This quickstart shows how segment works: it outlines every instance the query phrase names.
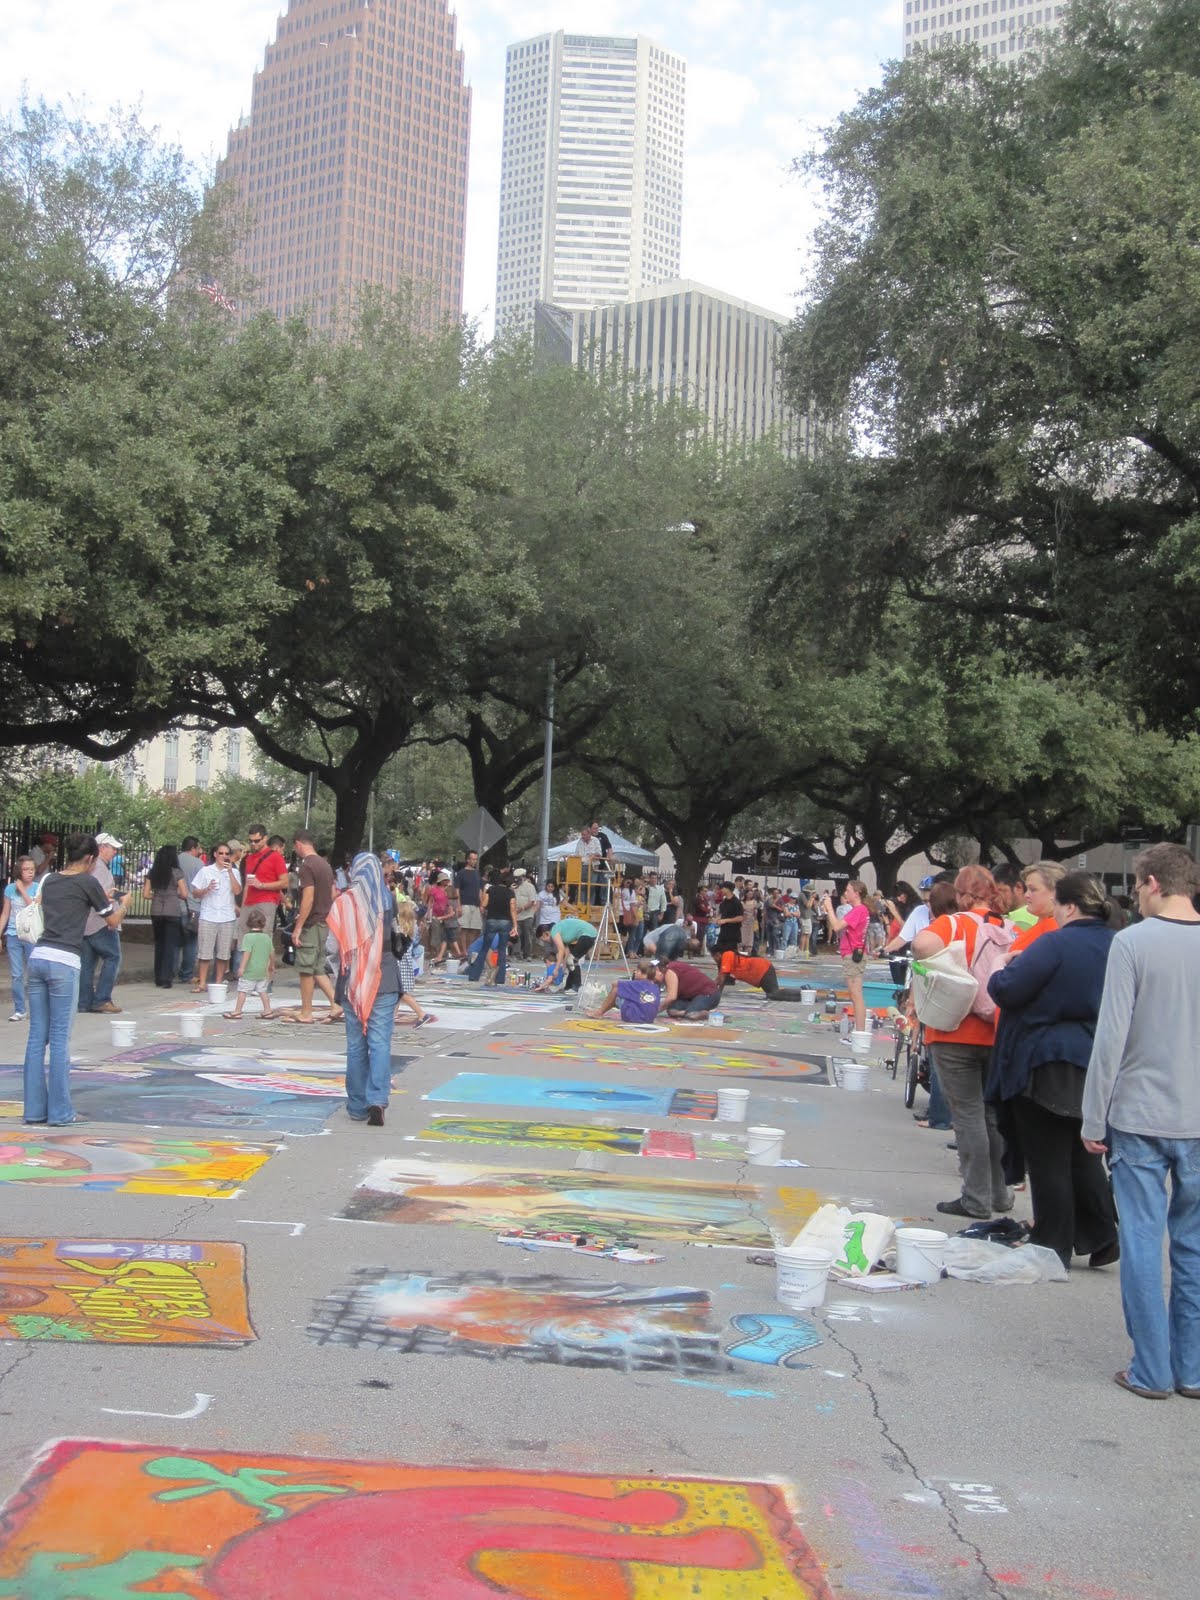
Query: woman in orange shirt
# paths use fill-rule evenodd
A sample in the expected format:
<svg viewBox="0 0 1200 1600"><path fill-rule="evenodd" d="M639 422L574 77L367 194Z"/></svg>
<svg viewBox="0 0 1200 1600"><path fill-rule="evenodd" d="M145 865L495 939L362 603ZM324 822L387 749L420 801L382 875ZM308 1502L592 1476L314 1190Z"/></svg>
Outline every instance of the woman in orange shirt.
<svg viewBox="0 0 1200 1600"><path fill-rule="evenodd" d="M1054 914L1055 886L1066 875L1066 868L1059 862L1039 861L1024 868L1021 875L1027 908L1038 919L1034 924L1021 930L1013 947L1012 956L1019 954L1037 939L1047 933L1057 931L1058 925Z"/></svg>
<svg viewBox="0 0 1200 1600"><path fill-rule="evenodd" d="M984 1090L995 1030L995 1021L970 1013L955 1030L925 1029L934 1063L950 1108L958 1149L961 1179L961 1197L937 1203L938 1212L980 1220L1011 1210L1014 1199L1003 1172L1004 1145L994 1106L984 1104ZM1003 926L1000 891L990 872L980 865L964 867L954 878L959 914L938 917L915 937L912 950L917 959L932 956L957 939L965 943L968 966L974 961L978 931L983 919Z"/></svg>

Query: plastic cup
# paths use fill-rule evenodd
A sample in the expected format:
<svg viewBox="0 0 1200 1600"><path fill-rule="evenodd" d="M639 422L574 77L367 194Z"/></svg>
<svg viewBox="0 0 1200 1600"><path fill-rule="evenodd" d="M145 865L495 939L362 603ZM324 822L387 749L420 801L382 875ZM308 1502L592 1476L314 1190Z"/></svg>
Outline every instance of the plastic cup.
<svg viewBox="0 0 1200 1600"><path fill-rule="evenodd" d="M746 1120L749 1096L749 1090L722 1086L717 1089L718 1111L717 1121L742 1123Z"/></svg>
<svg viewBox="0 0 1200 1600"><path fill-rule="evenodd" d="M747 1153L750 1164L759 1165L777 1165L782 1156L784 1130L771 1126L752 1126L747 1129Z"/></svg>
<svg viewBox="0 0 1200 1600"><path fill-rule="evenodd" d="M790 1309L803 1310L815 1308L823 1304L829 1275L834 1259L832 1253L813 1247L798 1246L791 1248L775 1249L775 1257L777 1276L776 1297L779 1302Z"/></svg>
<svg viewBox="0 0 1200 1600"><path fill-rule="evenodd" d="M717 1009L709 1013L709 1025L715 1027L719 1027L723 1025L725 1020L723 1013Z"/></svg>

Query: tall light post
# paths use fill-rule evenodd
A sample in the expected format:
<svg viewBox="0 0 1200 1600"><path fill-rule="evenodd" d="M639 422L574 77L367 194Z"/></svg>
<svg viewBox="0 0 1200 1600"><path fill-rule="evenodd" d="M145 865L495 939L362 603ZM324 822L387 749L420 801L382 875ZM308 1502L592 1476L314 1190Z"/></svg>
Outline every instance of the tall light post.
<svg viewBox="0 0 1200 1600"><path fill-rule="evenodd" d="M552 780L554 707L555 666L554 658L550 658L548 668L545 717L540 844L540 872L542 886L546 884L549 872L550 825Z"/></svg>

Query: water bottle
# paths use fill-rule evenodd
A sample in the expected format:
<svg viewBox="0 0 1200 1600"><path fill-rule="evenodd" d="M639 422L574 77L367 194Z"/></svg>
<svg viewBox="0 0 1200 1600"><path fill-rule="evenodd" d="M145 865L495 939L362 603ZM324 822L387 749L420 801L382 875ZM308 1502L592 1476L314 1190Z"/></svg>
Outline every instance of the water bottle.
<svg viewBox="0 0 1200 1600"><path fill-rule="evenodd" d="M839 1024L839 1034L842 1040L849 1038L853 1028L853 1017L849 1010L844 1009Z"/></svg>

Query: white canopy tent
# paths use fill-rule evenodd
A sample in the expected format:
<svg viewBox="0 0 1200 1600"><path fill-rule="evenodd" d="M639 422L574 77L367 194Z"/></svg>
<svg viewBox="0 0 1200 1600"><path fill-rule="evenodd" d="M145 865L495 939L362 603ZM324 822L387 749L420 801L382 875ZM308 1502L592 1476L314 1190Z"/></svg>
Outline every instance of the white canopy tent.
<svg viewBox="0 0 1200 1600"><path fill-rule="evenodd" d="M658 871L659 861L656 853L642 848L616 833L613 829L606 827L602 829L609 839L615 859L626 866L637 866L643 871ZM577 840L569 840L548 850L548 859L552 862L559 861L576 854Z"/></svg>

